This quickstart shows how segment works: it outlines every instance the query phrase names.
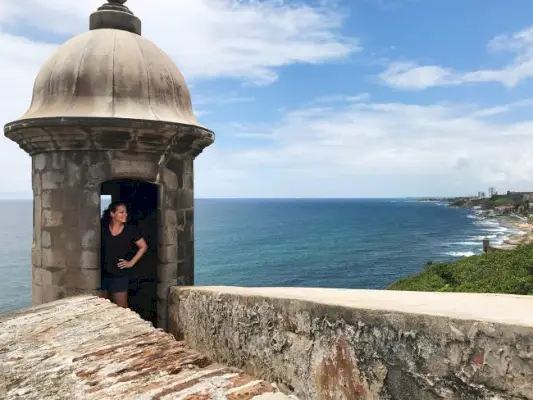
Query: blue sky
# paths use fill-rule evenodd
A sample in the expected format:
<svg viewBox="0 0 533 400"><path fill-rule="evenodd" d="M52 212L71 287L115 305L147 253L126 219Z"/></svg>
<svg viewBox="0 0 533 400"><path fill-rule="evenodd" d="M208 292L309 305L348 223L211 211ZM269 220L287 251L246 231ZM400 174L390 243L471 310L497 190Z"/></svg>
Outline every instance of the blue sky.
<svg viewBox="0 0 533 400"><path fill-rule="evenodd" d="M287 1L277 0L247 1L219 0L130 0L127 4L144 22L144 36L158 44L171 56L188 80L198 120L217 133L217 142L196 160L196 197L388 197L474 194L493 185L500 190L531 190L533 172L533 121L531 116L533 80L533 2L525 0L498 1L494 0L353 0ZM87 30L88 16L102 1L86 1L74 8L69 0L4 0L0 6L1 123L18 118L28 106L34 77L43 61L67 38ZM0 140L1 197L31 197L29 157L6 139Z"/></svg>

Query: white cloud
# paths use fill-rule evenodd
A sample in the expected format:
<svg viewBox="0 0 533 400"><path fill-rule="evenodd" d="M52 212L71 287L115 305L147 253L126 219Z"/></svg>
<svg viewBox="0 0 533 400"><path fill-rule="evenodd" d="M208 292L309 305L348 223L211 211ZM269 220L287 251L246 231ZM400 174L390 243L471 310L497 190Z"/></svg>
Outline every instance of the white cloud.
<svg viewBox="0 0 533 400"><path fill-rule="evenodd" d="M314 6L298 5L282 0L179 0L131 0L127 4L143 22L144 35L156 43L172 57L188 79L225 77L238 78L260 84L271 83L277 79L277 67L299 63L310 63L315 64L345 57L360 50L357 39L344 37L338 32L343 22L342 16L327 6L329 2L321 2ZM0 9L0 26L13 27L19 25L36 26L43 31L69 35L76 34L87 30L89 16L104 0L83 1L73 7L71 0L4 0L5 4Z"/></svg>
<svg viewBox="0 0 533 400"><path fill-rule="evenodd" d="M246 148L210 151L198 158L197 187L199 196L221 196L225 193L231 196L341 196L447 195L475 193L493 184L500 189L530 189L533 170L533 120L525 119L505 122L506 113L521 112L531 101L484 108L461 104L425 105L393 103L347 102L340 106L299 109L288 112L280 123L269 130L261 128L261 140L269 132L269 146L250 145ZM226 183L224 193L217 192L210 187L211 171L221 164L232 181Z"/></svg>
<svg viewBox="0 0 533 400"><path fill-rule="evenodd" d="M411 62L397 62L390 65L386 70L378 76L382 81L391 86L404 89L425 89L430 87L448 85L454 83L453 73L438 66L419 66Z"/></svg>
<svg viewBox="0 0 533 400"><path fill-rule="evenodd" d="M522 81L533 77L533 26L511 35L500 35L491 40L487 46L491 52L508 52L514 54L512 61L500 68L492 69L481 69L473 71L455 71L451 69L435 65L421 65L411 62L396 62L391 64L379 77L384 83L395 88L415 90L419 90L439 86L457 85L467 83L480 83L497 82L509 88L515 87Z"/></svg>
<svg viewBox="0 0 533 400"><path fill-rule="evenodd" d="M344 37L338 32L342 25L342 17L327 7L328 1L315 6L295 5L279 0L250 1L218 0L132 0L127 4L143 21L143 34L163 48L176 62L188 81L224 77L259 84L266 84L276 81L279 67L300 63L314 64L345 57L360 50L356 39ZM22 115L29 105L34 78L47 57L53 53L57 45L28 39L8 32L15 32L19 35L28 30L48 41L59 37L67 38L88 29L89 16L104 0L79 1L74 5L72 0L1 0L0 8L0 126ZM2 136L0 140L0 172L1 192L30 191L30 158L13 143ZM200 107L199 114L205 113L206 104L251 101L249 97L231 94L226 96L194 99L195 106Z"/></svg>

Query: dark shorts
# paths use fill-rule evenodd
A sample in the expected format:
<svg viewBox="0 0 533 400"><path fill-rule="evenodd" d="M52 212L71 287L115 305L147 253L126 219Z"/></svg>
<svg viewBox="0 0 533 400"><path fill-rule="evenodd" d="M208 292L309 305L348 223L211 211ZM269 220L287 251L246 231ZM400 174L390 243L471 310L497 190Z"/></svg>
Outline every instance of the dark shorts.
<svg viewBox="0 0 533 400"><path fill-rule="evenodd" d="M129 280L130 282L129 276L112 275L102 271L101 278L101 290L106 291L110 293L128 292L129 284Z"/></svg>

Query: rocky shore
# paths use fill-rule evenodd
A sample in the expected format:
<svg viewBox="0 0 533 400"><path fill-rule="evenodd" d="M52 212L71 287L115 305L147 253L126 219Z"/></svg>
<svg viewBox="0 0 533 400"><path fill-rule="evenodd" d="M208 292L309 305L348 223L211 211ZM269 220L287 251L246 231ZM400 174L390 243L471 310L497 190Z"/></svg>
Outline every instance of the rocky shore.
<svg viewBox="0 0 533 400"><path fill-rule="evenodd" d="M503 240L502 244L489 244L490 248L494 250L512 250L522 245L533 243L533 223L528 222L514 216L497 216L493 218L501 225L507 228L520 231L520 233L512 235L508 238Z"/></svg>
<svg viewBox="0 0 533 400"><path fill-rule="evenodd" d="M471 209L478 218L496 222L501 226L517 232L504 239L503 242L495 243L489 243L489 250L511 250L523 245L533 243L533 222L532 224L533 210L529 207L533 205L533 193L527 192L510 192L500 195L496 194L489 198L481 197L434 198L419 199L420 202L436 202L448 204L449 207Z"/></svg>

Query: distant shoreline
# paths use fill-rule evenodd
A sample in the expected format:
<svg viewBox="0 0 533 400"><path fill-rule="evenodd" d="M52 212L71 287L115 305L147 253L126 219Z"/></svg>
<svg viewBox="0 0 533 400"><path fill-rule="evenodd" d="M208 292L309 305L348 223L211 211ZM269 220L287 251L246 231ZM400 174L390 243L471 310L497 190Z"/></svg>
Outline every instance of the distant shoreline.
<svg viewBox="0 0 533 400"><path fill-rule="evenodd" d="M451 208L461 208L469 210L482 219L490 220L494 221L505 228L521 232L519 233L511 234L500 243L494 244L489 242L489 250L511 250L525 244L529 244L533 243L533 223L529 222L527 218L512 213L503 215L496 212L494 208L482 209L478 206L473 206L468 200L457 206L457 198L423 198L416 201L423 203L433 203L446 204Z"/></svg>

